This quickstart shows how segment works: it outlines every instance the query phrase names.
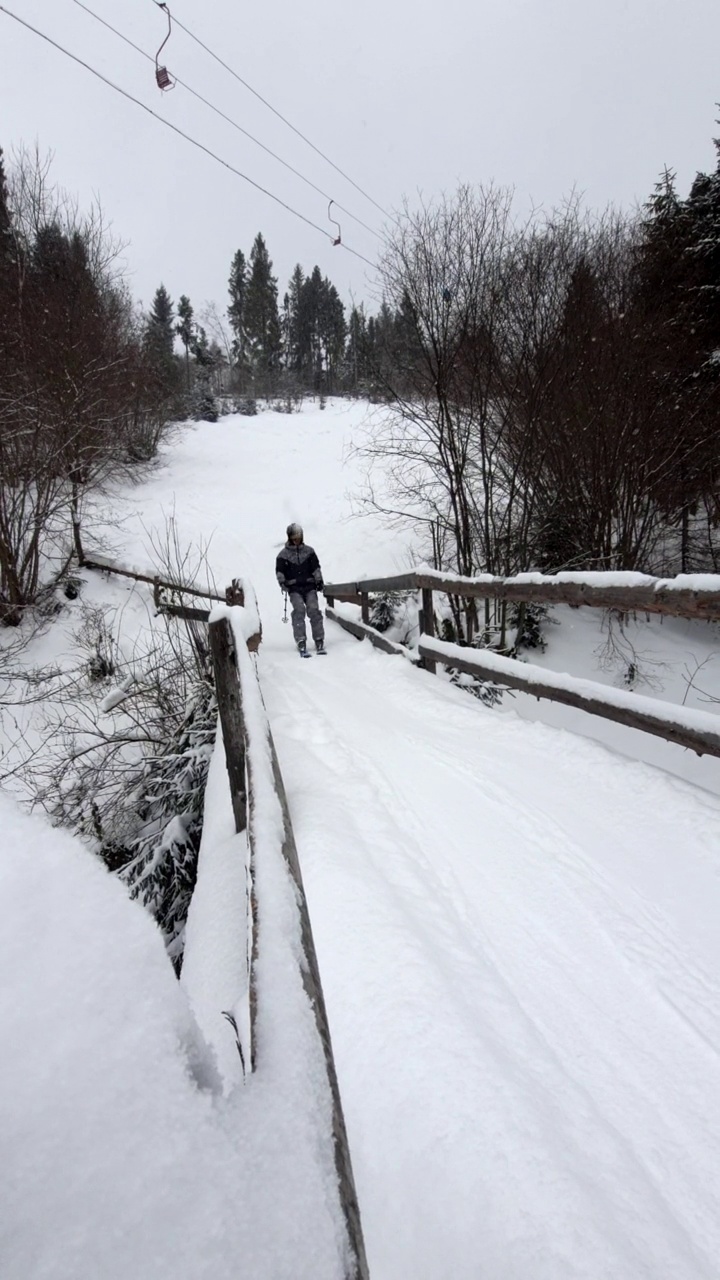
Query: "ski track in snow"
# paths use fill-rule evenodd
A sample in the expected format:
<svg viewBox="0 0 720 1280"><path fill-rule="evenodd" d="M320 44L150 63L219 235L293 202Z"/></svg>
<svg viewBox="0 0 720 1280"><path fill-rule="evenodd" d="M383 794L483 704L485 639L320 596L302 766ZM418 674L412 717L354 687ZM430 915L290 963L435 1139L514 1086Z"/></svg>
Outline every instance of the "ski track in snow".
<svg viewBox="0 0 720 1280"><path fill-rule="evenodd" d="M719 1080L717 1048L720 1005L712 982L659 908L589 857L582 832L595 824L595 795L588 784L607 754L587 743L577 766L562 752L566 736L538 727L537 736L424 676L333 633L332 669L317 674L265 653L260 667L292 803L333 1026L342 1025L341 1078L354 1081L346 1100L353 1151L363 1153L358 1178L362 1206L378 1224L380 1275L586 1276L716 1274L712 1236L696 1248L715 1211L720 1108L710 1105L709 1079ZM551 788L570 786L575 794L570 813L539 811L507 773L512 736L522 763ZM632 788L634 836L657 818L627 764L622 773ZM408 1235L398 1230L398 1218L413 1225ZM582 1257L571 1242L583 1238Z"/></svg>
<svg viewBox="0 0 720 1280"><path fill-rule="evenodd" d="M341 464L363 407L334 405L287 418L271 414L188 428L142 492L124 495L126 557L148 563L147 533L175 503L180 539L212 536L210 558L219 585L242 573L257 587L264 637L257 663L290 803L325 991L373 1280L720 1280L720 996L716 976L720 959L720 799L691 785L566 731L521 719L510 700L490 711L459 690L326 624L329 656L321 662L297 660L274 579L274 559L289 520L300 519L329 580L399 572L410 562L404 543L374 520L350 521L346 492L356 481L355 463Z"/></svg>

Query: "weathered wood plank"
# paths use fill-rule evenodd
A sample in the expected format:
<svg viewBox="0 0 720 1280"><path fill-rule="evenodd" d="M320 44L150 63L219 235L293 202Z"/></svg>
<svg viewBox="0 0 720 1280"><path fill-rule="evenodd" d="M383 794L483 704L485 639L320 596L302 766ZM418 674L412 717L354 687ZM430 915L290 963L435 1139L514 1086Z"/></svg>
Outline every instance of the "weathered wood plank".
<svg viewBox="0 0 720 1280"><path fill-rule="evenodd" d="M229 618L223 617L211 623L209 629L210 645L215 676L217 699L226 757L226 762L237 833L247 829L246 738L234 635Z"/></svg>
<svg viewBox="0 0 720 1280"><path fill-rule="evenodd" d="M449 577L438 578L420 573L417 577L418 586L469 598L491 598L526 603L565 604L577 607L584 606L606 609L617 609L623 612L642 612L697 619L720 619L720 591L675 589L659 590L650 585L637 587L624 587L548 581L537 583L518 582L513 579L494 579L487 581L469 582Z"/></svg>
<svg viewBox="0 0 720 1280"><path fill-rule="evenodd" d="M162 579L155 575L148 575L133 570L129 570L98 557L94 556L90 558L85 558L81 567L113 574L130 578L134 580L148 583L154 586L184 594L189 594L217 602L223 602L225 598L195 586L176 583Z"/></svg>
<svg viewBox="0 0 720 1280"><path fill-rule="evenodd" d="M435 634L434 603L432 589L425 587L422 591L421 628L421 632L432 638ZM435 674L436 670L436 665L434 659L425 657L423 660L425 668L430 674Z"/></svg>
<svg viewBox="0 0 720 1280"><path fill-rule="evenodd" d="M347 582L343 583L333 584L325 583L325 595L329 594L336 598L348 596L358 596L358 584L355 582Z"/></svg>
<svg viewBox="0 0 720 1280"><path fill-rule="evenodd" d="M378 593L394 591L416 590L418 585L417 574L413 572L387 577L364 580L357 582L357 591L363 593Z"/></svg>
<svg viewBox="0 0 720 1280"><path fill-rule="evenodd" d="M657 736L694 751L699 755L706 754L720 757L720 732L699 730L683 722L679 707L677 720L672 721L659 714L630 707L623 707L606 700L604 686L588 681L573 681L572 677L563 677L568 687L557 687L537 677L529 677L522 673L523 664L508 658L500 669L494 662L483 661L482 650L467 650L469 657L460 657L455 654L443 653L435 646L430 647L421 641L419 647L420 654L444 665L527 693L537 698L558 702ZM590 694L585 690L590 683L597 692ZM667 712L670 704L662 704ZM584 685L585 689L573 685Z"/></svg>
<svg viewBox="0 0 720 1280"><path fill-rule="evenodd" d="M360 640L369 639L374 646L393 656L407 656L412 660L416 660L411 651L405 647L388 639L382 634L369 625L344 618L331 607L326 607L325 616L336 623L342 628Z"/></svg>
<svg viewBox="0 0 720 1280"><path fill-rule="evenodd" d="M166 604L161 601L157 607L159 613L185 620L191 621L208 622L210 614L208 610L199 609L187 606Z"/></svg>
<svg viewBox="0 0 720 1280"><path fill-rule="evenodd" d="M268 725L268 732L275 789L281 806L283 821L283 837L282 852L296 887L301 929L301 942L305 963L302 967L302 981L312 1009L323 1052L332 1101L333 1133L333 1150L341 1204L355 1263L346 1280L369 1280L369 1272L353 1170L322 984L299 860L286 794L274 742Z"/></svg>
<svg viewBox="0 0 720 1280"><path fill-rule="evenodd" d="M355 584L327 585L328 594L334 598L351 598L353 591L356 595L397 590L432 590L467 598L490 598L525 603L563 604L633 612L642 612L695 619L720 620L720 590L679 588L662 589L651 584L633 587L552 580L551 575L539 583L520 582L513 578L496 578L474 581L419 572L411 572L406 574L363 580Z"/></svg>

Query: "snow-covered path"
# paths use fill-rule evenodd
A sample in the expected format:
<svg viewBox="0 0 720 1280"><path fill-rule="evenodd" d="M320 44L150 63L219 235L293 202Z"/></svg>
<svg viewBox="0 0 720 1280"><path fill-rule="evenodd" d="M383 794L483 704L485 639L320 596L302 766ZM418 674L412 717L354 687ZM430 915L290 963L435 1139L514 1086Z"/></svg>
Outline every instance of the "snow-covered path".
<svg viewBox="0 0 720 1280"><path fill-rule="evenodd" d="M555 1280L587 1276L587 1280L717 1280L720 1272L720 1002L716 977L720 958L720 800L560 729L522 722L511 709L487 710L465 694L328 626L329 658L299 663L282 622L273 566L287 521L301 519L330 579L402 569L404 548L374 524L348 523L342 450L359 410L342 408L333 412L227 421L189 431L137 504L147 526L175 499L181 537L213 536L211 559L220 583L243 572L257 587L265 635L258 665L291 807L323 977L373 1280Z"/></svg>
<svg viewBox="0 0 720 1280"><path fill-rule="evenodd" d="M304 665L265 651L263 681L291 802L324 980L374 1274L383 1277L602 1277L717 1276L716 1208L720 1191L720 1001L716 987L718 807L664 778L557 731L495 714L404 664L334 634L331 660ZM684 943L694 933L704 946Z"/></svg>

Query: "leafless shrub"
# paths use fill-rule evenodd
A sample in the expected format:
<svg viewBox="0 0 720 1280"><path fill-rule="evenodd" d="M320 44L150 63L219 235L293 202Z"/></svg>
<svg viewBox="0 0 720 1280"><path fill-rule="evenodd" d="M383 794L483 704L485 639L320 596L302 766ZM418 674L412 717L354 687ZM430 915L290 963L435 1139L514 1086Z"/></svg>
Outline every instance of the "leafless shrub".
<svg viewBox="0 0 720 1280"><path fill-rule="evenodd" d="M64 574L73 555L83 563L82 524L87 495L101 487L130 461L152 457L167 422L167 404L154 392L147 356L119 264L120 246L113 240L98 205L82 217L74 203L48 180L49 163L24 150L16 156L7 188L0 181L0 220L8 230L0 246L0 621L17 626L44 584Z"/></svg>

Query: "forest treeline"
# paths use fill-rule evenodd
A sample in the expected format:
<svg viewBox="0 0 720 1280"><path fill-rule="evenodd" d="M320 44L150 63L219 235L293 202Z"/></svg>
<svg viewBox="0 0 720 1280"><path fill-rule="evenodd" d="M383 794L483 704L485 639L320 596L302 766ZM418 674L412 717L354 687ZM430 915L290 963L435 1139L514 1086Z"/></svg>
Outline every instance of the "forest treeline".
<svg viewBox="0 0 720 1280"><path fill-rule="evenodd" d="M418 525L425 554L440 568L508 574L529 568L642 569L660 573L720 568L718 475L720 404L720 144L715 172L698 175L686 197L666 170L646 204L634 214L587 212L577 200L520 223L509 192L495 187L462 188L454 195L402 210L388 227L378 263L378 311L346 305L321 269L296 266L282 296L263 234L231 257L226 304L196 310L186 294L174 302L161 284L147 314L134 303L100 210L84 214L48 180L48 164L22 151L6 174L0 152L0 616L16 624L41 590L83 557L82 529L89 498L114 476L152 458L171 422L190 416L212 420L231 409L255 413L258 398L291 412L306 395L357 395L386 406L364 444L370 458L383 458L384 484L368 489L368 501Z"/></svg>
<svg viewBox="0 0 720 1280"><path fill-rule="evenodd" d="M336 288L317 265L307 274L300 263L295 267L282 298L264 237L259 232L247 256L239 248L230 263L227 306L223 313L216 306L205 307L199 316L188 295L181 295L176 304L162 283L154 295L149 319L162 338L168 362L175 364L177 377L190 395L190 408L211 419L218 413L217 397L238 395L245 407L260 398L276 400L279 406L292 407L293 401L302 395L371 394L376 358L384 344L384 326L393 325L390 309L382 305L378 315L367 315L363 305L352 306L348 314ZM182 347L182 378L178 367L176 339Z"/></svg>

